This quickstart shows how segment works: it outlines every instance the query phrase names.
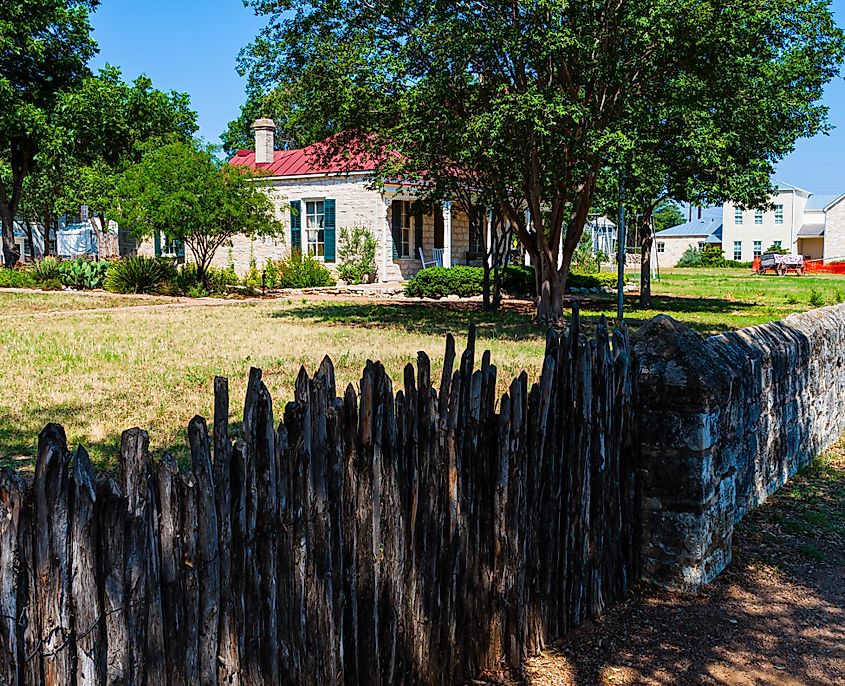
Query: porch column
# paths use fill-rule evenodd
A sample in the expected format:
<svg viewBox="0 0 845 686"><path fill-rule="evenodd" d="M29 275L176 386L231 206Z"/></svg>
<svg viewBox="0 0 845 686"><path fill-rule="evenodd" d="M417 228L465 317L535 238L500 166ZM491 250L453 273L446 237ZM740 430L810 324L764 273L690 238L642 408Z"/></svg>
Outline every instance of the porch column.
<svg viewBox="0 0 845 686"><path fill-rule="evenodd" d="M493 246L492 219L493 214L492 211L488 211L485 216L486 222L486 243L485 243L487 255L487 262L488 268L492 268L494 261ZM510 246L505 246L507 250Z"/></svg>
<svg viewBox="0 0 845 686"><path fill-rule="evenodd" d="M531 228L531 216L530 211L526 209L524 214L525 218L526 229L530 232ZM524 252L524 262L525 266L531 266L531 257L529 251L526 249Z"/></svg>
<svg viewBox="0 0 845 686"><path fill-rule="evenodd" d="M443 267L452 267L452 230L451 201L444 201L442 205L444 225L444 244Z"/></svg>
<svg viewBox="0 0 845 686"><path fill-rule="evenodd" d="M382 273L381 280L385 283L388 279L388 251L392 252L390 243L391 237L389 215L389 209L391 205L391 200L383 196L384 208L384 218L382 230Z"/></svg>

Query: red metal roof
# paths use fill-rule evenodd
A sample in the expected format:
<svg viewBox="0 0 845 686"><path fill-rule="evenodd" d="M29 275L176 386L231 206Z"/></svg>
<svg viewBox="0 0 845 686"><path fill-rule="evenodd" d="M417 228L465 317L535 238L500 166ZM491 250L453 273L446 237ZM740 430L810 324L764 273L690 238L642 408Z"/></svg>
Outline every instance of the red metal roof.
<svg viewBox="0 0 845 686"><path fill-rule="evenodd" d="M371 171L376 168L376 160L371 156L362 152L340 151L328 160L324 141L300 149L281 151L274 151L274 162L256 164L254 150L239 150L229 163L236 166L245 166L262 171L273 177L330 174L340 174L352 172Z"/></svg>

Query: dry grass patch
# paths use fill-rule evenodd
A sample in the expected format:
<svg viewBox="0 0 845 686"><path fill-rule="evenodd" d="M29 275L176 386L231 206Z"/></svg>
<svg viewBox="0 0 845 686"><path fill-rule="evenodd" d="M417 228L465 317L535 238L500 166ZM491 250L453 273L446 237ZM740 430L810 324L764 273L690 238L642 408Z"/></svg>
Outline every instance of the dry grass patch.
<svg viewBox="0 0 845 686"><path fill-rule="evenodd" d="M8 360L0 372L0 457L6 464L31 465L38 433L48 421L64 424L71 444L83 443L102 466L113 465L121 431L135 425L149 430L153 450L169 449L185 455L185 428L192 415L212 416L214 375L229 377L234 419L238 418L250 366L262 368L280 414L286 402L292 398L293 384L301 366L313 372L326 353L334 360L339 384L357 383L367 359L381 360L394 381L402 379L402 370L422 349L431 357L434 374L440 375L446 330L455 331L461 349L469 316L465 313L395 308L383 313L381 306L344 303L273 301L232 303L217 307L204 306L135 308L109 312L66 312L45 317L20 316L0 318L0 344ZM524 369L536 377L542 363L544 336L524 317L479 317L479 348L490 347L503 386Z"/></svg>

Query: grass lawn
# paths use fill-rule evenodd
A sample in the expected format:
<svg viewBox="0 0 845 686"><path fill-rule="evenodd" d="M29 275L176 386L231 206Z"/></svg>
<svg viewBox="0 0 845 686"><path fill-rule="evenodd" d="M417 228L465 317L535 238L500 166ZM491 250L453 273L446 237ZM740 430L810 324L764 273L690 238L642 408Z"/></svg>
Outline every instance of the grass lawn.
<svg viewBox="0 0 845 686"><path fill-rule="evenodd" d="M499 372L500 390L524 369L536 377L542 362L545 334L531 324L531 304L513 306L498 314L479 313L471 306L377 304L355 301L310 299L230 302L214 307L200 301L88 294L0 292L0 345L6 360L0 371L0 464L30 468L38 433L50 420L64 424L72 446L83 442L100 465L113 464L121 430L137 425L149 430L154 450L171 449L182 457L185 453L185 427L194 414L211 417L214 375L229 376L234 419L239 416L249 366L261 366L280 413L292 394L292 386L301 365L313 372L326 352L333 358L340 384L356 382L367 359L381 359L394 380L402 379L402 368L422 349L430 355L435 379L439 377L446 332L457 333L459 351L470 318L479 325L480 348L490 348ZM845 277L757 277L740 270L668 270L654 287L655 310L638 311L635 296L627 297L629 323L633 326L663 311L707 334L781 318L791 312L810 309L810 292L816 289L828 304L843 299ZM586 322L602 313L614 316L616 298L606 295L584 304Z"/></svg>

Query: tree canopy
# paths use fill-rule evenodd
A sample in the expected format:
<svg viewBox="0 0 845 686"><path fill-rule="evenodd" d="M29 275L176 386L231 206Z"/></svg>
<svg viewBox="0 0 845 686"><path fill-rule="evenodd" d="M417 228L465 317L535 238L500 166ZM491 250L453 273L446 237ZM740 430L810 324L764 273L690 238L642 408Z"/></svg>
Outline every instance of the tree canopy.
<svg viewBox="0 0 845 686"><path fill-rule="evenodd" d="M138 238L162 237L168 242L181 241L189 248L197 264L199 277L205 282L207 270L217 250L235 235L242 234L250 237L281 235L283 227L276 217L274 205L259 177L243 168L221 164L211 150L194 143L170 143L149 151L139 163L128 168L118 183L117 194L119 204L116 217L131 228Z"/></svg>
<svg viewBox="0 0 845 686"><path fill-rule="evenodd" d="M513 2L460 0L442 2L367 0L251 0L252 7L268 16L268 26L242 55L242 67L249 72L253 93L278 93L294 123L314 120L308 131L351 131L362 144L399 151L387 164L393 174L398 159L408 173L480 175L531 256L538 275L539 319L550 322L560 317L568 268L592 206L602 202L603 177L615 179L660 161L643 182L662 196L667 183L707 199L744 198L759 201L775 162L791 150L796 138L824 130L827 112L818 103L824 84L835 76L843 57L843 35L834 23L827 0L649 0L596 3L590 0ZM757 181L749 195L747 179Z"/></svg>
<svg viewBox="0 0 845 686"><path fill-rule="evenodd" d="M88 73L87 62L96 51L96 44L90 35L89 13L99 4L97 0L4 0L0 5L0 165L0 214L2 218L4 263L13 266L18 256L14 246L13 222L20 202L24 180L31 170L44 141L53 136L50 114L60 94L73 87Z"/></svg>

